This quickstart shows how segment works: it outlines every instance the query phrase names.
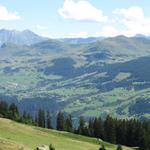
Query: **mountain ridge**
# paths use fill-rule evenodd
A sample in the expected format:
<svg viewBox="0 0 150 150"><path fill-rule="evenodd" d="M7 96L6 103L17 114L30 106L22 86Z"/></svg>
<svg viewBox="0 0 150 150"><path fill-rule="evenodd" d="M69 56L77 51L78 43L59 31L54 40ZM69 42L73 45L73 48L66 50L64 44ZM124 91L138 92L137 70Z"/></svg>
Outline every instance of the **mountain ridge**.
<svg viewBox="0 0 150 150"><path fill-rule="evenodd" d="M25 29L27 30L20 31L14 30L1 29L0 32L0 41L1 45L5 43L10 43L20 45L29 45L43 41L47 39L47 38L42 37L29 30Z"/></svg>
<svg viewBox="0 0 150 150"><path fill-rule="evenodd" d="M150 119L149 111L144 109L145 105L150 102L149 95L150 90L149 86L150 80L149 75L150 75L148 67L150 60L150 40L143 38L118 36L113 38L108 38L91 43L73 44L69 44L55 39L51 39L30 45L31 46L21 45L5 44L0 50L0 98L3 100L13 101L18 104L21 111L27 110L29 113L34 114L41 107L47 110L52 107L51 113L54 115L60 110L70 113L76 118L82 115L86 117L95 116L100 116L104 117L109 114L119 118L130 118L135 117L141 119ZM138 110L140 106L143 107L141 111Z"/></svg>

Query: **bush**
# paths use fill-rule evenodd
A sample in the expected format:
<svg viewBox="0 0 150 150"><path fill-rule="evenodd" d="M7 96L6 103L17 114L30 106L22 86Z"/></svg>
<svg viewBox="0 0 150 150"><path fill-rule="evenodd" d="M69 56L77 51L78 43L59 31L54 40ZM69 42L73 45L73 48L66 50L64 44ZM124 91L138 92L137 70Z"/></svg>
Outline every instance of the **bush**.
<svg viewBox="0 0 150 150"><path fill-rule="evenodd" d="M55 150L55 149L51 143L49 146L49 150Z"/></svg>
<svg viewBox="0 0 150 150"><path fill-rule="evenodd" d="M104 145L102 145L100 149L99 147L99 150L106 150Z"/></svg>
<svg viewBox="0 0 150 150"><path fill-rule="evenodd" d="M122 146L120 145L119 144L116 150L123 150Z"/></svg>

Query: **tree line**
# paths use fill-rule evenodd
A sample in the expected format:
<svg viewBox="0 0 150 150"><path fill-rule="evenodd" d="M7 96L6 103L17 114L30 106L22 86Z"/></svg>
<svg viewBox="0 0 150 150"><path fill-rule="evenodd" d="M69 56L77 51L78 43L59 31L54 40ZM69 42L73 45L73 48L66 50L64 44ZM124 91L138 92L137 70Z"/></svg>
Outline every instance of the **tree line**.
<svg viewBox="0 0 150 150"><path fill-rule="evenodd" d="M93 137L115 144L128 145L126 146L135 147L139 147L140 150L150 150L150 121L144 121L142 122L138 120L134 119L119 119L108 116L104 119L100 118L102 117L97 117L91 118L87 121L84 117L80 117L78 123L78 125L74 126L73 120L71 114L67 115L62 112L58 112L57 116L54 118L56 121L56 129L60 131L65 131L69 132L86 136ZM25 112L22 115L19 111L17 107L14 103L10 104L7 103L1 100L0 105L0 117L8 118L22 123L29 124L37 126L44 128L52 129L52 117L50 113L50 112L39 109L37 115L33 117L29 114Z"/></svg>
<svg viewBox="0 0 150 150"><path fill-rule="evenodd" d="M102 139L103 140L111 143L116 144L126 145L132 147L139 147L140 150L150 150L150 121L146 121L142 122L138 120L134 119L119 119L108 116L104 119L100 117L90 118L88 122L87 121L86 122L84 117L79 117L79 122L77 128L72 128L72 120L71 115L69 115L65 118L63 113L59 111L57 118L57 130L64 131L72 132L78 134L86 136L94 137L98 139Z"/></svg>

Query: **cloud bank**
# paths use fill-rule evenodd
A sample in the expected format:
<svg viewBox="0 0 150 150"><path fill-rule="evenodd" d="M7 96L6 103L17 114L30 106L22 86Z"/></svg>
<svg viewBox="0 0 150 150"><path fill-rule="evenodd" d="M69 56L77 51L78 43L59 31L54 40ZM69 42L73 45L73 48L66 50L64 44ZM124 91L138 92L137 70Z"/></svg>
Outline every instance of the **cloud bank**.
<svg viewBox="0 0 150 150"><path fill-rule="evenodd" d="M117 23L124 27L124 30L121 31L121 33L126 35L131 36L136 34L141 33L145 35L150 35L150 17L147 17L145 16L143 8L136 6L131 7L126 9L124 8L114 10L114 14L118 15L118 17L120 21L118 21L117 20L116 25Z"/></svg>
<svg viewBox="0 0 150 150"><path fill-rule="evenodd" d="M69 19L77 21L83 21L96 22L100 24L101 26L98 32L99 33L93 33L93 37L94 35L105 36L115 36L119 35L132 36L139 34L150 35L150 17L145 16L144 9L138 6L132 6L128 8L118 8L112 11L111 17L104 15L103 11L102 10L95 7L87 0L64 0L64 4L63 5L58 11L59 15L65 19ZM82 31L79 33L75 33L74 35L82 35L81 33L84 33L87 31ZM87 35L91 36L92 35L87 33L86 35ZM85 34L84 35L83 37L85 37Z"/></svg>
<svg viewBox="0 0 150 150"><path fill-rule="evenodd" d="M5 21L14 20L18 20L22 18L17 14L17 12L13 12L7 11L9 10L5 7L1 5L0 6L0 20Z"/></svg>

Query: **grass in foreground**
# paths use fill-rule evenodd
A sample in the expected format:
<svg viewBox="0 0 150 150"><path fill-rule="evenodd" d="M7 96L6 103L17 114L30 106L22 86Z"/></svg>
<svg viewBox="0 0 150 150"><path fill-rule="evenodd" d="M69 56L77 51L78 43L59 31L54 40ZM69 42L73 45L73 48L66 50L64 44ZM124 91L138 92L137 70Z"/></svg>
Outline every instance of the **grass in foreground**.
<svg viewBox="0 0 150 150"><path fill-rule="evenodd" d="M22 150L23 147L24 149L25 150L34 150L37 146L53 144L56 149L57 150L98 150L100 146L96 139L94 138L90 138L65 132L60 132L53 130L44 129L36 127L20 124L10 120L0 118L0 150ZM116 150L116 146L105 142L100 142L102 143L106 146L107 150ZM124 147L122 148L125 150L133 150L132 148Z"/></svg>

